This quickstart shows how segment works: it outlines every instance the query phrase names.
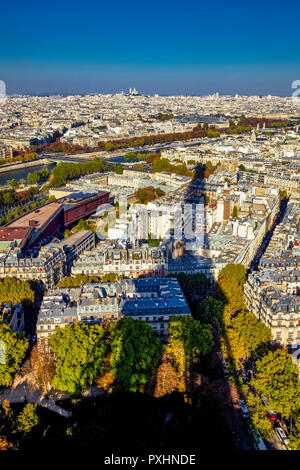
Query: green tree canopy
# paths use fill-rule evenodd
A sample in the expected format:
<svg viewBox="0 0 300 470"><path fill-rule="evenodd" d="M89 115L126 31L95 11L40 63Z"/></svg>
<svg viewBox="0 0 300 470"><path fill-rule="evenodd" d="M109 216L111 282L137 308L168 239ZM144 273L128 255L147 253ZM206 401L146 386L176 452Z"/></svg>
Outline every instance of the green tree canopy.
<svg viewBox="0 0 300 470"><path fill-rule="evenodd" d="M210 281L203 273L191 274L179 273L177 277L186 298L189 302L195 297L204 295L207 291L210 285Z"/></svg>
<svg viewBox="0 0 300 470"><path fill-rule="evenodd" d="M241 312L232 319L230 327L227 329L227 333L231 346L232 354L236 360L244 359L248 359L252 356L257 358L270 350L272 337L271 330L266 325L256 318L253 314L246 310Z"/></svg>
<svg viewBox="0 0 300 470"><path fill-rule="evenodd" d="M162 350L162 344L160 340L154 333L152 328L145 321L137 320L130 318L122 318L119 322L110 324L110 345L111 349L110 362L110 371L116 378L116 384L117 388L129 391L136 391L148 382L151 373L158 365Z"/></svg>
<svg viewBox="0 0 300 470"><path fill-rule="evenodd" d="M7 180L7 184L13 188L16 188L18 186L18 182L14 179L10 179L12 180Z"/></svg>
<svg viewBox="0 0 300 470"><path fill-rule="evenodd" d="M210 325L201 324L200 321L196 320L190 316L174 316L176 315L170 317L169 333L169 339L167 351L174 359L177 364L177 368L180 375L186 371L199 355L204 355L211 351L213 344L213 339L212 330ZM189 364L185 364L187 360Z"/></svg>
<svg viewBox="0 0 300 470"><path fill-rule="evenodd" d="M29 304L34 302L34 290L32 289L29 281L24 281L16 279L11 277L8 277L0 280L0 303L11 303L13 304L18 303Z"/></svg>
<svg viewBox="0 0 300 470"><path fill-rule="evenodd" d="M123 174L123 168L121 164L119 163L117 163L117 164L113 166L112 170L117 174Z"/></svg>
<svg viewBox="0 0 300 470"><path fill-rule="evenodd" d="M209 296L198 304L197 311L197 317L202 323L206 323L211 325L221 332L223 328L223 321L224 305L222 301L214 299L214 298Z"/></svg>
<svg viewBox="0 0 300 470"><path fill-rule="evenodd" d="M1 321L0 322L0 386L5 386L7 387L12 385L15 373L19 370L22 360L24 359L25 353L28 347L28 341L24 337L19 335L13 331L10 326Z"/></svg>
<svg viewBox="0 0 300 470"><path fill-rule="evenodd" d="M238 285L242 285L245 283L246 277L246 268L241 264L228 263L220 272L218 278L219 281L226 280L235 281Z"/></svg>
<svg viewBox="0 0 300 470"><path fill-rule="evenodd" d="M248 395L246 400L248 408L251 414L251 419L253 424L258 430L262 435L264 437L268 437L273 433L272 425L266 415L266 408L265 406L259 397L250 392Z"/></svg>
<svg viewBox="0 0 300 470"><path fill-rule="evenodd" d="M76 163L65 163L61 162L57 164L51 173L50 182L53 187L60 187L64 185L67 180L71 180L78 177L89 174L104 170L105 164L105 160L96 157L91 161Z"/></svg>
<svg viewBox="0 0 300 470"><path fill-rule="evenodd" d="M35 427L39 422L39 417L38 417L36 409L37 409L37 405L32 403L27 403L24 407L20 414L17 416L16 425L17 431L22 432L26 434L30 432L34 426Z"/></svg>
<svg viewBox="0 0 300 470"><path fill-rule="evenodd" d="M270 352L256 362L256 372L251 384L259 396L266 399L269 403L270 407L277 413L281 413L283 417L287 419L300 408L300 386L297 366L293 363L290 355L286 352L282 350L270 351Z"/></svg>
<svg viewBox="0 0 300 470"><path fill-rule="evenodd" d="M53 384L56 389L74 394L79 392L87 386L92 384L95 378L99 376L103 371L104 367L104 362L107 349L107 345L104 336L104 330L102 326L96 325L87 325L81 322L66 325L64 328L58 328L50 340L52 348L57 358L57 364Z"/></svg>

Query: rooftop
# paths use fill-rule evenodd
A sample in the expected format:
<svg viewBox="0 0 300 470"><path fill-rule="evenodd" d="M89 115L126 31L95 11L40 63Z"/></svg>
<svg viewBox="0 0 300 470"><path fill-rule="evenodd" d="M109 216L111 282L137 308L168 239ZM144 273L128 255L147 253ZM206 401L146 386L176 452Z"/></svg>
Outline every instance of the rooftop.
<svg viewBox="0 0 300 470"><path fill-rule="evenodd" d="M44 224L48 222L50 218L58 213L63 207L61 203L57 202L53 202L32 211L25 214L16 219L7 225L6 227L13 228L17 227L18 228L27 228L30 226L35 228L39 231L44 225Z"/></svg>

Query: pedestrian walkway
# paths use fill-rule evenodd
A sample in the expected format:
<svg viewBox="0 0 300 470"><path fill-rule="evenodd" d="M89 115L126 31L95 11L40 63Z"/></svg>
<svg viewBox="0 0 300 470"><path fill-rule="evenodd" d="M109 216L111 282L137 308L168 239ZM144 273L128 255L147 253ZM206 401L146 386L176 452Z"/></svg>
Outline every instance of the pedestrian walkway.
<svg viewBox="0 0 300 470"><path fill-rule="evenodd" d="M0 404L2 404L4 400L8 400L11 403L24 403L26 402L35 403L38 405L48 409L64 417L69 418L69 412L55 403L55 399L48 399L44 398L43 393L39 390L33 390L24 383L21 383L15 387L7 389L0 393ZM61 394L56 394L56 400L57 400L62 398Z"/></svg>

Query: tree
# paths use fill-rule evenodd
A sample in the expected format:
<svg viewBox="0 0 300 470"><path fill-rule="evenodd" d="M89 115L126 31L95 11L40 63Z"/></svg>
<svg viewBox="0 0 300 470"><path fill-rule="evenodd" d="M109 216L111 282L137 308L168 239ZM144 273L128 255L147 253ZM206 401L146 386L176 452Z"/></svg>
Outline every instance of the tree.
<svg viewBox="0 0 300 470"><path fill-rule="evenodd" d="M170 394L177 390L178 382L178 377L174 368L170 362L164 362L157 368L156 385L154 395L157 398Z"/></svg>
<svg viewBox="0 0 300 470"><path fill-rule="evenodd" d="M137 159L137 154L135 152L131 151L131 152L126 153L124 157L125 160L128 161L133 161ZM140 153L139 155L141 155Z"/></svg>
<svg viewBox="0 0 300 470"><path fill-rule="evenodd" d="M106 273L101 276L101 282L105 282L103 283L110 282L115 282L118 278L119 280L120 276L113 272L109 273Z"/></svg>
<svg viewBox="0 0 300 470"><path fill-rule="evenodd" d="M12 205L14 202L14 198L12 192L8 191L5 191L2 197L3 205Z"/></svg>
<svg viewBox="0 0 300 470"><path fill-rule="evenodd" d="M12 331L11 327L0 320L0 344L2 355L1 353L0 370L0 386L4 386L8 387L12 385L14 376L19 369L21 363L25 355L25 353L28 347L28 341L23 337Z"/></svg>
<svg viewBox="0 0 300 470"><path fill-rule="evenodd" d="M228 263L220 272L218 278L219 281L225 280L234 281L239 285L243 285L245 283L246 277L246 268L241 264Z"/></svg>
<svg viewBox="0 0 300 470"><path fill-rule="evenodd" d="M4 399L2 403L2 409L4 413L5 417L10 418L8 419L12 418L13 413L11 407L9 400Z"/></svg>
<svg viewBox="0 0 300 470"><path fill-rule="evenodd" d="M14 179L10 179L12 180L7 180L7 184L13 188L16 188L18 186L18 182Z"/></svg>
<svg viewBox="0 0 300 470"><path fill-rule="evenodd" d="M260 398L251 392L247 395L246 401L248 408L251 414L251 420L253 424L258 430L262 435L264 437L268 437L272 434L273 430L272 425L266 415L266 409Z"/></svg>
<svg viewBox="0 0 300 470"><path fill-rule="evenodd" d="M48 178L49 176L49 172L47 168L31 173L28 173L27 178L28 184L35 184L42 180L44 180Z"/></svg>
<svg viewBox="0 0 300 470"><path fill-rule="evenodd" d="M233 217L231 218L237 218L238 214L238 209L236 205L234 205L231 216Z"/></svg>
<svg viewBox="0 0 300 470"><path fill-rule="evenodd" d="M204 204L207 205L209 204L210 199L208 194L205 193L203 194L204 198Z"/></svg>
<svg viewBox="0 0 300 470"><path fill-rule="evenodd" d="M183 273L179 273L177 277L184 294L188 301L189 302L195 298L203 296L207 291L210 285L210 281L203 273L199 273L190 275Z"/></svg>
<svg viewBox="0 0 300 470"><path fill-rule="evenodd" d="M177 370L180 376L186 373L200 355L204 355L211 351L213 344L213 340L212 331L210 325L202 325L201 323L190 316L180 316L170 316L169 333L169 339L166 351L173 357L177 366Z"/></svg>
<svg viewBox="0 0 300 470"><path fill-rule="evenodd" d="M224 307L223 303L219 300L213 299L215 298L209 296L201 302L199 304L197 308L197 317L202 323L206 323L211 325L215 328L220 332L222 331L223 327L223 317Z"/></svg>
<svg viewBox="0 0 300 470"><path fill-rule="evenodd" d="M52 171L50 177L50 182L51 186L55 187L59 187L63 186L67 180L71 180L79 177L85 175L97 172L103 170L106 164L105 160L97 157L95 157L92 161L76 163L58 163Z"/></svg>
<svg viewBox="0 0 300 470"><path fill-rule="evenodd" d="M284 190L280 189L279 192L280 201L281 201L288 198L288 194L286 190Z"/></svg>
<svg viewBox="0 0 300 470"><path fill-rule="evenodd" d="M110 347L111 351L110 358L110 371L116 379L116 388L128 391L137 391L148 382L152 371L157 367L162 351L162 344L159 338L155 335L151 326L141 320L133 320L132 318L126 317L115 323L111 323L110 328Z"/></svg>
<svg viewBox="0 0 300 470"><path fill-rule="evenodd" d="M115 147L113 143L109 142L106 142L105 145L105 151L109 151L114 150Z"/></svg>
<svg viewBox="0 0 300 470"><path fill-rule="evenodd" d="M135 195L139 202L139 203L144 204L145 204L157 198L159 196L158 195L154 187L151 186L147 187L141 188L135 192Z"/></svg>
<svg viewBox="0 0 300 470"><path fill-rule="evenodd" d="M109 372L105 372L105 373L98 378L97 378L95 382L97 387L101 389L106 391L110 390L113 385L115 381L115 377Z"/></svg>
<svg viewBox="0 0 300 470"><path fill-rule="evenodd" d="M64 233L64 237L65 239L69 237L71 234L72 233L71 230L67 229L66 229Z"/></svg>
<svg viewBox="0 0 300 470"><path fill-rule="evenodd" d="M233 318L230 326L227 330L228 340L230 341L232 357L237 361L243 358L248 359L252 356L256 358L268 352L271 346L272 335L270 330L266 325L256 318L253 314L248 311L243 311Z"/></svg>
<svg viewBox="0 0 300 470"><path fill-rule="evenodd" d="M0 451L8 450L13 446L12 443L9 442L6 436L0 435Z"/></svg>
<svg viewBox="0 0 300 470"><path fill-rule="evenodd" d="M63 288L64 287L78 287L82 285L83 284L98 283L102 281L103 282L107 282L102 280L100 277L93 275L77 274L73 277L74 276L69 276L65 277L58 282L57 287ZM115 273L108 273L108 275L112 275L111 276L115 275Z"/></svg>
<svg viewBox="0 0 300 470"><path fill-rule="evenodd" d="M94 221L90 220L80 219L76 226L73 227L71 231L71 232L66 230L65 233L67 232L67 236L66 238L73 233L77 233L78 231L85 230L89 230L93 232L94 234L96 231L96 224Z"/></svg>
<svg viewBox="0 0 300 470"><path fill-rule="evenodd" d="M10 303L12 304L21 303L28 305L34 302L34 290L32 289L29 281L24 281L12 278L13 277L7 277L0 280L0 302L5 304Z"/></svg>
<svg viewBox="0 0 300 470"><path fill-rule="evenodd" d="M43 342L39 342L38 344L34 346L31 352L30 358L26 362L23 367L21 372L25 375L28 383L35 388L43 390L44 393L48 392L51 388L53 379L55 372L56 362L54 356L52 352L47 350Z"/></svg>
<svg viewBox="0 0 300 470"><path fill-rule="evenodd" d="M289 445L292 450L300 450L300 415L299 412L294 421L295 429L296 430L292 433L294 434L289 434Z"/></svg>
<svg viewBox="0 0 300 470"><path fill-rule="evenodd" d="M155 189L155 190L157 197L160 197L164 195L166 193L158 187L158 188Z"/></svg>
<svg viewBox="0 0 300 470"><path fill-rule="evenodd" d="M113 167L113 171L117 174L123 174L123 168L121 164L119 163L117 164Z"/></svg>
<svg viewBox="0 0 300 470"><path fill-rule="evenodd" d="M256 361L256 370L254 378L251 380L251 384L259 396L266 399L269 403L270 407L287 419L300 408L300 386L297 366L293 363L290 355L286 352L282 350L270 351L267 355Z"/></svg>
<svg viewBox="0 0 300 470"><path fill-rule="evenodd" d="M63 328L58 328L49 341L57 359L57 364L53 381L53 386L57 389L74 394L79 393L87 386L92 384L95 378L103 372L104 362L107 346L104 336L104 330L102 326L96 325L88 325L81 322L67 325Z"/></svg>
<svg viewBox="0 0 300 470"><path fill-rule="evenodd" d="M33 428L34 427L39 424L39 419L36 411L37 407L37 405L32 403L27 403L24 407L21 413L17 416L16 427L17 431L22 432L26 434L30 432Z"/></svg>

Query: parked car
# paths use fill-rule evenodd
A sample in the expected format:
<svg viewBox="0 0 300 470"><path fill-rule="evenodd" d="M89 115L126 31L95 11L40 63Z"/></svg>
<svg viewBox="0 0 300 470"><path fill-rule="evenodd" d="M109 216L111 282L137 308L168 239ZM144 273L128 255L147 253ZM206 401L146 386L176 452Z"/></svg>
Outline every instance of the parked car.
<svg viewBox="0 0 300 470"><path fill-rule="evenodd" d="M271 409L267 412L267 416L269 420L273 423L275 423L276 422L278 418L277 419L277 414Z"/></svg>
<svg viewBox="0 0 300 470"><path fill-rule="evenodd" d="M250 416L249 411L244 400L240 399L242 400L239 400L240 408L241 413L244 418L248 419Z"/></svg>
<svg viewBox="0 0 300 470"><path fill-rule="evenodd" d="M280 426L276 426L278 427L275 427L275 431L281 442L284 447L288 450L289 450L289 440L284 431Z"/></svg>

